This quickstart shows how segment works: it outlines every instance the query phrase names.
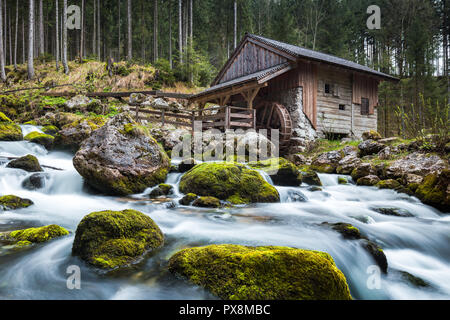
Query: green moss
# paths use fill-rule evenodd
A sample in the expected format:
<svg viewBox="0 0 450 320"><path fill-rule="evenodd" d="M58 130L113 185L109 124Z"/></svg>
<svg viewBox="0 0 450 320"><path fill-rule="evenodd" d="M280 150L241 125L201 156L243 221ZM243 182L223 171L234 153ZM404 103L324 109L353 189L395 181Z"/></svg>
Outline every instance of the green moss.
<svg viewBox="0 0 450 320"><path fill-rule="evenodd" d="M59 131L59 130L56 126L52 125L46 125L48 126L44 126L42 129L43 132L48 135L55 136Z"/></svg>
<svg viewBox="0 0 450 320"><path fill-rule="evenodd" d="M180 184L180 191L184 193L194 193L201 196L210 196L215 197L221 200L226 200L235 203L277 202L281 200L276 189L265 181L258 172L248 169L242 165L231 163L204 163L196 166L185 174L182 178Z"/></svg>
<svg viewBox="0 0 450 320"><path fill-rule="evenodd" d="M381 189L391 189L395 190L401 187L401 185L398 181L391 179L387 179L389 180L383 180L377 183L376 186Z"/></svg>
<svg viewBox="0 0 450 320"><path fill-rule="evenodd" d="M338 177L338 184L342 184L343 185L348 184L348 182L347 178L343 177Z"/></svg>
<svg viewBox="0 0 450 320"><path fill-rule="evenodd" d="M3 208L3 210L13 210L22 208L26 208L34 204L33 203L32 201L28 199L23 199L19 197L12 195L8 195L0 197L0 208Z"/></svg>
<svg viewBox="0 0 450 320"><path fill-rule="evenodd" d="M300 169L300 173L302 176L302 182L312 186L322 186L322 183L318 175L315 171L311 170L309 166L305 166Z"/></svg>
<svg viewBox="0 0 450 320"><path fill-rule="evenodd" d="M73 255L78 256L89 263L97 267L107 269L111 269L131 264L144 255L147 251L160 247L163 243L164 237L161 231L151 218L140 212L133 210L118 211L105 211L92 213L83 218L77 228L76 234L72 250Z"/></svg>
<svg viewBox="0 0 450 320"><path fill-rule="evenodd" d="M7 168L11 168L20 169L24 170L28 172L41 172L43 171L40 165L38 160L35 156L31 155L29 155L13 160L7 164Z"/></svg>
<svg viewBox="0 0 450 320"><path fill-rule="evenodd" d="M234 300L349 300L351 297L345 277L335 265L333 259L326 253L283 247L249 247L234 245L213 245L211 246L185 249L172 256L169 262L169 271L186 277L195 284L204 287L220 298Z"/></svg>
<svg viewBox="0 0 450 320"><path fill-rule="evenodd" d="M54 137L50 135L44 134L37 132L32 132L27 135L26 135L24 139L30 142L38 144L47 147L45 148L50 148L53 144L55 138Z"/></svg>
<svg viewBox="0 0 450 320"><path fill-rule="evenodd" d="M12 121L2 112L0 112L0 122L2 122L11 123Z"/></svg>
<svg viewBox="0 0 450 320"><path fill-rule="evenodd" d="M208 196L204 197L200 197L195 200L192 205L197 207L208 208L219 208L221 204L220 205L220 200L214 197L211 197Z"/></svg>
<svg viewBox="0 0 450 320"><path fill-rule="evenodd" d="M56 225L50 225L43 227L35 228L31 228L22 230L14 231L9 234L9 238L10 238L18 242L25 241L33 243L40 243L45 242L58 237L64 236L70 234L66 229Z"/></svg>
<svg viewBox="0 0 450 320"><path fill-rule="evenodd" d="M19 141L23 140L23 137L22 130L19 125L13 123L7 122L0 122L0 141Z"/></svg>
<svg viewBox="0 0 450 320"><path fill-rule="evenodd" d="M178 202L182 205L190 205L193 201L197 199L198 197L197 195L192 193L189 193L187 194Z"/></svg>
<svg viewBox="0 0 450 320"><path fill-rule="evenodd" d="M263 161L251 162L247 165L251 168L261 170L268 174L276 185L289 186L297 186L301 185L302 181L302 175L300 175L297 167L291 162L283 158L275 158L266 160Z"/></svg>
<svg viewBox="0 0 450 320"><path fill-rule="evenodd" d="M156 188L150 193L150 197L153 197L166 196L172 193L173 191L173 186L172 186L168 184L161 184Z"/></svg>
<svg viewBox="0 0 450 320"><path fill-rule="evenodd" d="M435 173L430 174L425 177L421 185L417 187L416 192L416 196L423 202L430 205L442 210L447 211L450 205L450 196L448 192L447 192L450 179L450 170L445 168L439 175Z"/></svg>
<svg viewBox="0 0 450 320"><path fill-rule="evenodd" d="M334 230L338 232L343 235L344 238L349 239L361 239L362 237L360 232L359 229L350 224L346 223L340 223L330 224L325 222L323 225L327 225L331 227Z"/></svg>
<svg viewBox="0 0 450 320"><path fill-rule="evenodd" d="M29 125L36 126L39 124L34 120L30 120L32 121L28 121L23 124L25 125Z"/></svg>

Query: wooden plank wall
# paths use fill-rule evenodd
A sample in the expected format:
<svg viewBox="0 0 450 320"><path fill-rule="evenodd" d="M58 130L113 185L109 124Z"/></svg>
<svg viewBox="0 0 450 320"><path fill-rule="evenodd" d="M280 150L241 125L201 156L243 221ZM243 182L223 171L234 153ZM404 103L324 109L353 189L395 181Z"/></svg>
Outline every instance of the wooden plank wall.
<svg viewBox="0 0 450 320"><path fill-rule="evenodd" d="M269 94L277 93L283 91L294 88L301 87L303 88L303 111L315 129L317 125L317 68L314 64L308 63L298 63L298 67L274 79L269 82L268 91Z"/></svg>
<svg viewBox="0 0 450 320"><path fill-rule="evenodd" d="M340 70L324 67L320 67L318 71L318 89L317 98L318 120L318 131L323 132L327 132L347 134L351 134L352 116L352 76L350 73ZM328 94L325 93L325 83L330 84L332 92ZM339 105L341 104L345 105L345 110L339 110ZM333 93L333 90L337 90L337 95Z"/></svg>
<svg viewBox="0 0 450 320"><path fill-rule="evenodd" d="M369 114L374 114L375 107L378 105L378 89L379 81L375 79L365 76L355 74L353 77L353 104L361 104L361 98L369 98Z"/></svg>
<svg viewBox="0 0 450 320"><path fill-rule="evenodd" d="M234 59L232 63L224 73L223 77L220 79L219 83L223 83L240 77L264 70L277 65L287 62L286 58L266 49L249 42L248 41Z"/></svg>

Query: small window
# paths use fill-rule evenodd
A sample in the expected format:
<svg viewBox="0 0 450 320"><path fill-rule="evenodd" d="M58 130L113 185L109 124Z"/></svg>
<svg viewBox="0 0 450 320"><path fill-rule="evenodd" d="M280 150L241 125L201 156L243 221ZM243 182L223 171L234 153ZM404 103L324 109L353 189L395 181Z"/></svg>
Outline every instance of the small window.
<svg viewBox="0 0 450 320"><path fill-rule="evenodd" d="M369 115L369 99L365 98L361 98L361 115Z"/></svg>
<svg viewBox="0 0 450 320"><path fill-rule="evenodd" d="M345 111L346 107L344 104L340 104L339 106L339 110L344 111Z"/></svg>
<svg viewBox="0 0 450 320"><path fill-rule="evenodd" d="M324 91L325 89L325 94L330 94L331 92L331 85L327 83L325 85Z"/></svg>

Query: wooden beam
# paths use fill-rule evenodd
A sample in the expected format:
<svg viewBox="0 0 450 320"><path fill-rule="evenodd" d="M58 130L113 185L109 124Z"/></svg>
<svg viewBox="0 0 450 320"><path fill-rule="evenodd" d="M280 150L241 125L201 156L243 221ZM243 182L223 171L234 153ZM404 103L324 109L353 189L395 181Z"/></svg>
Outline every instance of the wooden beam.
<svg viewBox="0 0 450 320"><path fill-rule="evenodd" d="M256 81L254 81L249 83L233 86L227 88L222 91L219 90L215 92L208 93L203 96L201 96L197 98L195 97L190 100L201 103L213 102L215 100L225 96L232 96L251 89L266 87L268 86L268 82L260 84Z"/></svg>

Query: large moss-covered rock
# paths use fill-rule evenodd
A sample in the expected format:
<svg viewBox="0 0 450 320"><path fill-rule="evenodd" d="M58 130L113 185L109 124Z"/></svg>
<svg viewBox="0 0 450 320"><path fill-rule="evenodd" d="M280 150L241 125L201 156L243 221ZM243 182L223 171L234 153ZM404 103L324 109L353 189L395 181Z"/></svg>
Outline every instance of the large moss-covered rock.
<svg viewBox="0 0 450 320"><path fill-rule="evenodd" d="M43 146L48 149L50 149L53 145L54 140L55 138L53 136L45 134L38 132L34 131L36 132L32 132L27 135L26 135L24 139L32 143L35 143Z"/></svg>
<svg viewBox="0 0 450 320"><path fill-rule="evenodd" d="M19 245L23 245L35 243L41 243L46 242L55 238L61 237L69 234L69 232L64 228L57 225L50 225L48 226L19 230L3 234L2 235L3 239L17 243L19 243Z"/></svg>
<svg viewBox="0 0 450 320"><path fill-rule="evenodd" d="M208 208L219 208L221 204L220 205L220 200L214 197L211 197L208 196L204 197L200 197L195 200L192 205L197 207Z"/></svg>
<svg viewBox="0 0 450 320"><path fill-rule="evenodd" d="M364 186L373 186L379 183L380 181L380 180L377 176L373 175L367 175L369 176L362 177L357 180L357 185Z"/></svg>
<svg viewBox="0 0 450 320"><path fill-rule="evenodd" d="M5 210L13 210L17 209L26 208L34 204L33 203L32 201L28 199L24 199L13 195L8 195L0 197L0 209Z"/></svg>
<svg viewBox="0 0 450 320"><path fill-rule="evenodd" d="M445 212L450 212L450 169L444 169L440 174L434 173L427 175L424 179L422 183L417 188L415 193L418 198L423 202L427 204L435 207Z"/></svg>
<svg viewBox="0 0 450 320"><path fill-rule="evenodd" d="M280 202L280 197L276 189L264 180L258 172L247 168L243 165L231 163L203 163L193 168L183 176L180 182L180 191L184 193L194 193L200 196L210 196L236 204L264 202Z"/></svg>
<svg viewBox="0 0 450 320"><path fill-rule="evenodd" d="M179 200L179 203L182 205L188 206L189 205L199 197L197 195L192 193L187 193L183 198Z"/></svg>
<svg viewBox="0 0 450 320"><path fill-rule="evenodd" d="M72 250L72 254L79 257L95 267L106 269L112 269L134 263L150 250L160 247L164 241L164 237L160 229L152 219L143 213L133 210L125 210L120 212L110 211L94 212L84 217L77 228Z"/></svg>
<svg viewBox="0 0 450 320"><path fill-rule="evenodd" d="M38 159L34 156L32 155L28 155L11 161L7 164L8 169L9 168L20 169L24 170L28 172L42 172L43 170L39 163Z"/></svg>
<svg viewBox="0 0 450 320"><path fill-rule="evenodd" d="M254 169L262 170L269 175L275 185L286 186L297 186L301 185L302 181L302 175L299 174L299 170L294 164L287 160L283 158L274 158L272 159L248 163L248 166Z"/></svg>
<svg viewBox="0 0 450 320"><path fill-rule="evenodd" d="M311 186L322 186L322 182L321 182L320 178L316 172L312 170L307 167L301 169L300 173L302 176L302 182L307 184Z"/></svg>
<svg viewBox="0 0 450 320"><path fill-rule="evenodd" d="M393 162L387 166L384 170L383 174L386 179L392 179L403 178L408 175L412 174L424 177L430 174L434 173L438 174L448 167L448 162L442 159L438 155L432 154L424 154L415 152Z"/></svg>
<svg viewBox="0 0 450 320"><path fill-rule="evenodd" d="M22 130L20 126L14 123L10 122L0 122L0 141L19 141L23 140L23 137Z"/></svg>
<svg viewBox="0 0 450 320"><path fill-rule="evenodd" d="M161 184L153 190L152 189L151 193L148 195L152 198L156 197L167 196L173 193L174 189L172 185L166 184Z"/></svg>
<svg viewBox="0 0 450 320"><path fill-rule="evenodd" d="M344 158L345 154L342 150L335 150L337 151L332 151L321 154L314 159L311 165L311 169L318 172L322 173L326 173L330 174L335 173L340 161Z"/></svg>
<svg viewBox="0 0 450 320"><path fill-rule="evenodd" d="M59 128L53 125L47 125L42 128L42 132L46 133L45 134L53 136L53 137L56 136L59 131Z"/></svg>
<svg viewBox="0 0 450 320"><path fill-rule="evenodd" d="M73 163L76 169L89 185L107 194L120 195L125 195L143 192L146 188L154 186L164 182L170 165L168 156L150 135L144 127L140 127L128 114L120 114L112 119L104 126L94 132L83 144L73 159Z"/></svg>
<svg viewBox="0 0 450 320"><path fill-rule="evenodd" d="M106 124L106 119L102 117L91 117L87 118L83 118L66 125L60 130L56 136L55 143L55 147L62 149L78 150L81 145L83 141L90 137L93 132Z"/></svg>
<svg viewBox="0 0 450 320"><path fill-rule="evenodd" d="M192 282L209 290L214 294L222 299L243 300L350 300L351 296L345 277L335 265L333 259L327 253L283 247L248 247L236 245L210 245L212 246L185 249L172 256L169 262L169 270L173 273L186 277Z"/></svg>

